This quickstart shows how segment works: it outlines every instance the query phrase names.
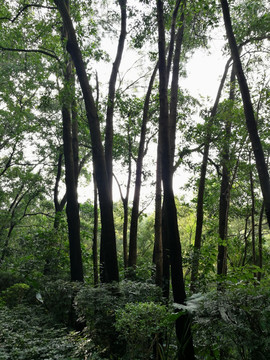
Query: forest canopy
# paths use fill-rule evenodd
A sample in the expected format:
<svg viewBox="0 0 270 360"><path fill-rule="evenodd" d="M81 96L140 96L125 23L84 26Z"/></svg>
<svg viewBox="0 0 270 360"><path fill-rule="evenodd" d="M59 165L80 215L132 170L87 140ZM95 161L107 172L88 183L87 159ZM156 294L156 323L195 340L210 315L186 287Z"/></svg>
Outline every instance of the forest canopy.
<svg viewBox="0 0 270 360"><path fill-rule="evenodd" d="M270 137L269 128L270 97L269 74L270 4L265 0L191 0L141 1L117 0L9 0L0 2L0 308L1 315L0 359L256 359L267 359L270 347L269 334L270 181L269 176ZM216 83L215 96L193 93L188 87L191 60L203 52L218 62L222 56L224 64ZM203 72L211 85L212 72L198 58L196 71ZM196 87L207 88L197 78Z"/></svg>

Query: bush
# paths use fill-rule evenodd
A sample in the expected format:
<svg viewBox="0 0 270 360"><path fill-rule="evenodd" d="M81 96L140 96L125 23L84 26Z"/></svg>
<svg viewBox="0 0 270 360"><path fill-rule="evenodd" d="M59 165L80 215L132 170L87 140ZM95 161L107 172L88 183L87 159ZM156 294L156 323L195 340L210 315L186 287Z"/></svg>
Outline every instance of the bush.
<svg viewBox="0 0 270 360"><path fill-rule="evenodd" d="M22 278L17 275L16 275L13 273L5 271L0 271L0 292L7 289L8 288L17 283L23 282Z"/></svg>
<svg viewBox="0 0 270 360"><path fill-rule="evenodd" d="M196 314L194 324L194 338L199 358L208 359L220 359L221 353L223 358L229 359L246 360L265 360L269 358L270 346L270 291L261 287L256 287L245 285L245 287L239 287L227 289L222 292L215 292L208 294Z"/></svg>
<svg viewBox="0 0 270 360"><path fill-rule="evenodd" d="M1 296L2 303L10 307L13 307L24 302L30 294L30 286L24 283L17 283L6 289L7 290L2 291Z"/></svg>
<svg viewBox="0 0 270 360"><path fill-rule="evenodd" d="M116 310L124 308L127 303L148 302L160 301L162 297L160 289L153 284L143 283L128 281L123 281L118 284L103 284L98 287L94 288L89 285L84 285L75 298L75 307L80 321L85 321L87 326L85 330L96 345L96 350L106 356L113 354L119 358L125 351L125 344L124 337L120 337L115 327L115 314Z"/></svg>
<svg viewBox="0 0 270 360"><path fill-rule="evenodd" d="M41 295L43 300L44 305L54 316L56 320L64 323L64 324L73 326L75 321L74 317L73 306L73 302L75 297L82 285L81 283L75 282L71 282L62 280L58 280L54 282L48 282L41 291Z"/></svg>
<svg viewBox="0 0 270 360"><path fill-rule="evenodd" d="M127 303L124 308L116 310L116 319L115 328L127 343L127 349L125 357L127 359L149 359L153 353L154 346L158 342L161 335L168 326L169 324L169 317L168 311L165 305L161 305L150 302L145 302L143 303L140 302L136 303Z"/></svg>

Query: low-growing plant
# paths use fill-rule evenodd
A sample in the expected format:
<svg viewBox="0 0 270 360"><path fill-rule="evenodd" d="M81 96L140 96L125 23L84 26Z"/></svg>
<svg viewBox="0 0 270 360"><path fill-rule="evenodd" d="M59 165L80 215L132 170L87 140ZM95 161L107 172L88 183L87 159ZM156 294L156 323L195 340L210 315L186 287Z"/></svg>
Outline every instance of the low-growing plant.
<svg viewBox="0 0 270 360"><path fill-rule="evenodd" d="M75 298L75 307L80 321L85 322L88 327L84 330L96 345L97 351L105 356L114 354L118 359L124 354L126 346L126 342L123 336L121 337L115 327L115 313L118 309L122 309L129 303L157 302L161 302L162 298L161 291L155 284L135 282L129 280L125 280L117 284L103 284L98 287L93 287L89 285L84 285Z"/></svg>
<svg viewBox="0 0 270 360"><path fill-rule="evenodd" d="M33 294L31 290L30 286L24 283L18 283L11 286L5 290L1 292L1 302L9 307L13 307L24 302L33 298Z"/></svg>
<svg viewBox="0 0 270 360"><path fill-rule="evenodd" d="M68 335L68 330L58 323L56 323L54 318L40 305L31 306L19 305L12 309L5 307L0 308L0 359L3 360L74 360L81 360L75 357L74 350L76 343L72 337Z"/></svg>
<svg viewBox="0 0 270 360"><path fill-rule="evenodd" d="M82 285L81 283L61 280L56 281L52 282L47 282L41 291L41 294L44 306L55 316L56 320L62 322L67 325L73 325L75 320L74 317L75 316L73 306L73 302L75 297Z"/></svg>
<svg viewBox="0 0 270 360"><path fill-rule="evenodd" d="M127 303L124 308L116 310L116 316L115 329L119 332L119 336L123 338L127 344L127 348L125 356L123 359L150 359L153 353L155 347L158 343L160 338L164 338L167 327L171 324L169 320L169 315L167 307L164 305L157 304L153 302L140 302L136 303Z"/></svg>
<svg viewBox="0 0 270 360"><path fill-rule="evenodd" d="M2 292L4 290L17 283L23 282L22 277L19 276L11 272L5 271L0 271L0 292Z"/></svg>
<svg viewBox="0 0 270 360"><path fill-rule="evenodd" d="M246 284L244 286L240 286L232 287L222 290L222 292L214 292L207 294L201 306L196 313L194 319L194 339L198 355L198 359L218 359L255 360L268 360L270 351L270 295L269 288L265 288Z"/></svg>

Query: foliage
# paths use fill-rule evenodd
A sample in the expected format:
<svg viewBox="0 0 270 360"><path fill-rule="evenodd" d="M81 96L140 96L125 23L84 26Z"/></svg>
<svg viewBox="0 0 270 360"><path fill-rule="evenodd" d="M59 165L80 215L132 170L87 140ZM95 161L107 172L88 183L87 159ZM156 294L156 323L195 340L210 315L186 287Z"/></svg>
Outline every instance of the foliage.
<svg viewBox="0 0 270 360"><path fill-rule="evenodd" d="M29 298L30 292L30 286L26 284L22 283L16 283L5 290L1 292L1 296L0 298L2 303L3 303L11 308L19 304L24 303L22 302L28 298Z"/></svg>
<svg viewBox="0 0 270 360"><path fill-rule="evenodd" d="M17 307L10 309L4 307L0 308L0 360L38 360L42 359L47 360L52 360L61 359L66 360L71 359L75 360L73 354L73 350L75 343L72 338L68 336L67 330L63 326L56 323L53 317L49 314L40 306L18 305Z"/></svg>
<svg viewBox="0 0 270 360"><path fill-rule="evenodd" d="M46 283L41 292L42 299L45 307L53 314L58 322L61 322L67 325L73 325L73 302L76 295L81 288L81 284L76 282L70 282L58 279L54 282L50 282Z"/></svg>
<svg viewBox="0 0 270 360"><path fill-rule="evenodd" d="M159 338L165 338L165 330L169 326L168 315L168 310L166 306L154 303L155 302L137 302L135 303L127 303L124 308L116 310L116 316L115 329L119 332L120 336L124 338L127 344L127 349L123 359L150 359L154 348L159 343Z"/></svg>
<svg viewBox="0 0 270 360"><path fill-rule="evenodd" d="M254 286L243 283L236 287L230 287L220 292L213 292L206 295L194 318L194 338L199 358L209 359L221 359L222 354L227 358L241 360L252 360L254 359L263 360L268 358L270 349L270 340L269 342L270 329L269 325L270 315L269 288L262 286Z"/></svg>
<svg viewBox="0 0 270 360"><path fill-rule="evenodd" d="M85 322L87 327L84 332L94 341L97 351L104 354L115 353L119 356L125 351L125 344L115 329L115 311L118 309L123 309L125 305L131 303L161 301L161 290L152 284L143 283L128 281L123 281L118 284L104 284L95 288L88 285L83 286L75 298L75 308L81 322Z"/></svg>
<svg viewBox="0 0 270 360"><path fill-rule="evenodd" d="M15 284L18 283L22 282L22 278L18 276L18 275L11 272L5 271L1 270L3 271L0 271L0 293L4 290L5 290Z"/></svg>

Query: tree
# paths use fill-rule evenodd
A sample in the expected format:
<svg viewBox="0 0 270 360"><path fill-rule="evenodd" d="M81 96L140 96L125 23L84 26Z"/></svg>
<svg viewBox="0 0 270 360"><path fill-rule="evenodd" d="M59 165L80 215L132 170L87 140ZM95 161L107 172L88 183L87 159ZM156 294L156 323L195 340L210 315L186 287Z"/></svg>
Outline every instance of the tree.
<svg viewBox="0 0 270 360"><path fill-rule="evenodd" d="M104 150L102 145L101 136L97 111L90 86L88 80L81 52L78 43L72 21L66 5L62 1L54 0L62 17L68 36L67 45L67 49L71 56L74 64L83 94L87 117L90 130L94 168L99 194L101 214L102 232L102 239L103 239L101 251L104 257L102 258L104 275L104 281L108 282L113 281L119 281L116 247L115 234L113 216L112 200L109 181L106 166Z"/></svg>
<svg viewBox="0 0 270 360"><path fill-rule="evenodd" d="M166 232L166 238L169 239L169 253L171 268L172 286L174 299L175 303L184 304L186 297L184 282L183 278L182 259L181 249L177 219L177 215L172 184L172 166L169 129L169 120L168 103L166 61L165 38L164 23L163 2L158 0L157 3L158 28L159 38L159 85L160 107L160 121L159 125L161 150L162 178L164 195L163 204L164 209L163 218L163 226ZM183 347L181 350L182 354L179 353L179 359L194 359L194 352L188 315L182 315L176 322L176 332L178 340Z"/></svg>
<svg viewBox="0 0 270 360"><path fill-rule="evenodd" d="M249 89L247 83L245 75L243 70L235 37L234 33L232 28L231 19L229 8L227 0L221 0L221 4L223 13L224 22L226 30L227 36L233 59L236 71L236 73L241 93L243 102L246 120L246 123L250 138L254 154L262 192L265 204L265 210L268 223L270 228L270 183L268 171L262 146L258 131Z"/></svg>

